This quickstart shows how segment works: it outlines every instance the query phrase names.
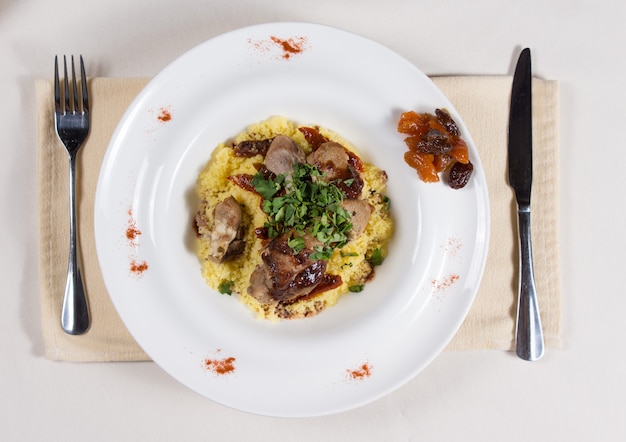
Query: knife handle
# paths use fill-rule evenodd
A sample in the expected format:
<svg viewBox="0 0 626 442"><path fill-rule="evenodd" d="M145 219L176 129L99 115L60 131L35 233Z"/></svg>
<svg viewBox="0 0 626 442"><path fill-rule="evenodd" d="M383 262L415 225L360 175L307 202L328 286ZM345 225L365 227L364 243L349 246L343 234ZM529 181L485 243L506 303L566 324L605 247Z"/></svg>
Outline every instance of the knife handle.
<svg viewBox="0 0 626 442"><path fill-rule="evenodd" d="M520 253L519 257L520 261L519 290L516 329L516 354L524 360L533 361L540 359L544 352L544 342L535 285L533 269L530 222L530 207L518 209L518 224Z"/></svg>

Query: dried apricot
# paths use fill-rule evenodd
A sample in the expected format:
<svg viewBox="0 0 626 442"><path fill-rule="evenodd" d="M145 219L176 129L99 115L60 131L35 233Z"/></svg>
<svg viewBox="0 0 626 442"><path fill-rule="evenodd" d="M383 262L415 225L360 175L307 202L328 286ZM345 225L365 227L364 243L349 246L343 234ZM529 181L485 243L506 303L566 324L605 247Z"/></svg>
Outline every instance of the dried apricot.
<svg viewBox="0 0 626 442"><path fill-rule="evenodd" d="M436 131L441 133L444 134L447 139L450 139L451 135L445 126L434 116L428 113L423 114L426 116L428 123L429 128Z"/></svg>
<svg viewBox="0 0 626 442"><path fill-rule="evenodd" d="M454 158L449 154L445 154L441 155L436 155L434 158L433 163L437 172L440 173L444 171L450 166L451 166L454 161Z"/></svg>
<svg viewBox="0 0 626 442"><path fill-rule="evenodd" d="M403 133L408 135L420 137L420 138L429 130L428 121L424 116L413 111L403 112L400 118L397 129L399 133Z"/></svg>
<svg viewBox="0 0 626 442"><path fill-rule="evenodd" d="M467 144L461 138L457 138L452 144L452 148L450 152L449 152L451 156L459 162L465 164L469 163L469 154Z"/></svg>
<svg viewBox="0 0 626 442"><path fill-rule="evenodd" d="M411 151L416 152L418 151L418 147L417 147L421 140L421 137L417 136L410 136L405 138L405 143L409 149Z"/></svg>
<svg viewBox="0 0 626 442"><path fill-rule="evenodd" d="M433 163L434 158L434 154L426 154L414 151L407 151L404 155L405 162L417 171L418 175L423 182L439 182L439 177L437 171Z"/></svg>

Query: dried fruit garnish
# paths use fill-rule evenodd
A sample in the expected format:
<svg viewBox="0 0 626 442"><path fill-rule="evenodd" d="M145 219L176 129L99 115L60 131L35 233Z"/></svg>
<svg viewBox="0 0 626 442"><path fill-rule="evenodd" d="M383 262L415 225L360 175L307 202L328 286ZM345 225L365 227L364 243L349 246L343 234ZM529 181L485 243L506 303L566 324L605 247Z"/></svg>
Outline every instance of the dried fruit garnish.
<svg viewBox="0 0 626 442"><path fill-rule="evenodd" d="M473 168L469 160L469 153L467 145L461 137L457 124L445 109L435 109L435 115L428 113L420 113L409 111L402 113L397 129L401 133L406 134L405 142L409 150L404 155L404 160L408 165L416 170L421 180L425 182L440 182L440 174L450 169L448 184L453 188L458 189L464 187L470 179Z"/></svg>

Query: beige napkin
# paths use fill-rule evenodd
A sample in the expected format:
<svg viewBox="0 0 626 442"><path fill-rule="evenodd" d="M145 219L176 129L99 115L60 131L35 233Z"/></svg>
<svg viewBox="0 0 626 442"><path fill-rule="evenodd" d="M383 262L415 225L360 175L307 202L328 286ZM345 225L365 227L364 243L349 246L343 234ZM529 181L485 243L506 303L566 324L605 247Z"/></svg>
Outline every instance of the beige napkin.
<svg viewBox="0 0 626 442"><path fill-rule="evenodd" d="M93 78L89 84L92 107L92 122L90 135L78 158L78 194L79 232L84 268L84 274L92 318L92 325L87 335L69 336L62 331L59 320L66 275L69 230L68 221L68 181L67 156L54 131L52 85L49 81L36 81L39 203L40 211L40 278L42 325L46 359L72 361L136 361L150 359L133 339L118 316L107 293L97 261L93 229L93 214L95 191L100 164L112 134L123 113L133 99L147 83L147 79ZM508 350L513 349L517 282L516 262L517 258L516 216L512 192L506 182L506 156L508 111L511 77L435 77L434 81L449 98L464 120L477 146L487 177L491 209L491 238L487 266L477 298L464 324L449 345L447 350L497 349ZM534 174L532 227L536 280L547 347L560 347L561 300L557 228L558 222L558 88L556 82L535 79L533 96L534 114Z"/></svg>

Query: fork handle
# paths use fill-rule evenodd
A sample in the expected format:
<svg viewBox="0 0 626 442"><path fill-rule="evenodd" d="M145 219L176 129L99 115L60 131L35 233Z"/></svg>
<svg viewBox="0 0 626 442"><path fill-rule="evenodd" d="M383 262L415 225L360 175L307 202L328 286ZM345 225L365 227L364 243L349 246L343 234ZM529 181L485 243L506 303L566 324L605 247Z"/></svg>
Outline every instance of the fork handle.
<svg viewBox="0 0 626 442"><path fill-rule="evenodd" d="M80 261L80 256L77 237L76 199L75 195L76 155L70 155L69 162L70 212L70 245L67 278L61 316L61 324L64 331L69 334L74 335L79 335L84 333L89 329L90 323L89 311L82 276Z"/></svg>
<svg viewBox="0 0 626 442"><path fill-rule="evenodd" d="M533 269L530 223L530 207L518 209L518 221L520 256L520 270L518 304L516 331L516 353L521 359L532 361L540 359L544 352L544 344L542 328L536 292Z"/></svg>

